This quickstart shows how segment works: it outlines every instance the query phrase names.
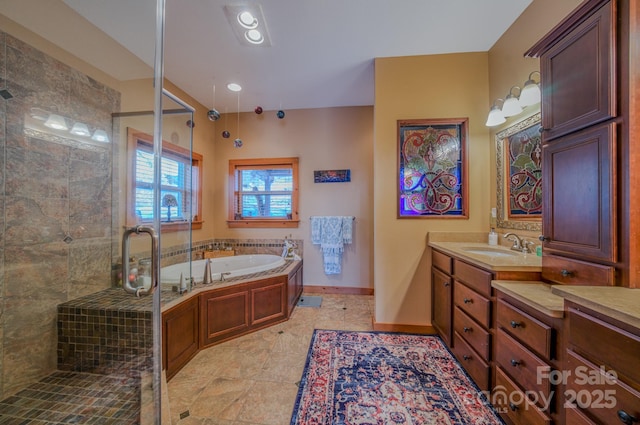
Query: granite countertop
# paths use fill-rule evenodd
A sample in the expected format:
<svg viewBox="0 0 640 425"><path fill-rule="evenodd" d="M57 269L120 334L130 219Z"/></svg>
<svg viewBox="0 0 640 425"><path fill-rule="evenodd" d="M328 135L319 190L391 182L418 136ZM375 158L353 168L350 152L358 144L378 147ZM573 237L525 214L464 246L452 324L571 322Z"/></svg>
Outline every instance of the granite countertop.
<svg viewBox="0 0 640 425"><path fill-rule="evenodd" d="M464 260L479 267L493 271L517 271L538 272L542 270L541 258L534 253L528 254L523 254L501 245L491 246L484 242L457 242L435 241L430 240L428 243L429 246L447 254ZM473 249L495 251L496 255L481 254L473 251Z"/></svg>
<svg viewBox="0 0 640 425"><path fill-rule="evenodd" d="M590 309L640 329L640 289L632 289L623 287L601 286L585 286L553 285L552 289L552 293Z"/></svg>
<svg viewBox="0 0 640 425"><path fill-rule="evenodd" d="M528 282L518 281L494 280L491 286L538 311L548 316L556 318L560 318L564 317L564 298L558 295L553 292L553 286L543 282L535 281Z"/></svg>

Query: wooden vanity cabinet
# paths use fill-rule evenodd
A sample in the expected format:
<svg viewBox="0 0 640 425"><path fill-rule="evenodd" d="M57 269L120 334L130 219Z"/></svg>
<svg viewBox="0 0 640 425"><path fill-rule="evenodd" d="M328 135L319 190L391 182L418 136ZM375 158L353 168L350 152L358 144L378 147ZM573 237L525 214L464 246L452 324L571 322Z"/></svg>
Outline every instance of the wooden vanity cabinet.
<svg viewBox="0 0 640 425"><path fill-rule="evenodd" d="M166 371L167 379L172 377L199 351L199 308L198 297L193 297L162 313L163 335L163 367Z"/></svg>
<svg viewBox="0 0 640 425"><path fill-rule="evenodd" d="M497 290L495 359L496 377L493 400L501 401L500 394L508 388L507 394L519 393L519 396L511 396L510 401L496 407L507 422L513 424L527 423L534 424L561 424L565 423L562 395L564 391L563 385L557 385L555 379L549 379L553 371L564 371L564 360L562 347L563 317L551 317ZM531 395L527 400L526 394Z"/></svg>
<svg viewBox="0 0 640 425"><path fill-rule="evenodd" d="M432 267L431 271L432 293L432 324L443 340L448 346L452 347L453 318L452 314L453 304L453 279L451 275L452 269L453 259L447 255L436 250L432 250Z"/></svg>
<svg viewBox="0 0 640 425"><path fill-rule="evenodd" d="M567 417L575 417L582 421L576 423L599 424L640 424L640 370L637 365L640 358L640 329L565 300L565 304L568 315L567 357L566 368L571 373L568 377L565 395L567 406Z"/></svg>
<svg viewBox="0 0 640 425"><path fill-rule="evenodd" d="M640 147L636 142L640 136L640 104L636 100L640 94L640 81L637 77L640 67L640 56L634 55L640 23L635 0L586 0L524 55L540 58L542 99L541 108L543 134L543 179L545 183L543 194L543 280L564 284L586 284L640 287L640 241L633 237L640 231L640 222L635 218L640 211L640 199L636 196L640 185ZM605 277L615 276L612 280L593 280L586 275L602 273L597 267L604 267ZM545 264L545 256L553 255L552 266Z"/></svg>
<svg viewBox="0 0 640 425"><path fill-rule="evenodd" d="M293 311L303 291L303 267L301 263L300 266L296 268L289 274L288 279L288 311L287 316L289 317Z"/></svg>
<svg viewBox="0 0 640 425"><path fill-rule="evenodd" d="M540 280L540 273L519 271L497 271L487 270L458 258L432 249L432 324L451 349L458 360L481 390L489 390L496 380L493 367L494 361L495 294L491 286L491 280Z"/></svg>

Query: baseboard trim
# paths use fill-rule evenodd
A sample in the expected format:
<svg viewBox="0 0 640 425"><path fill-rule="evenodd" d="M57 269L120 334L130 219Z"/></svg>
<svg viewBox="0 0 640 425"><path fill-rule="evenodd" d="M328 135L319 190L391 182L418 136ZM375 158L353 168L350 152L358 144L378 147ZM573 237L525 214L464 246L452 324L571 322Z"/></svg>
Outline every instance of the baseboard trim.
<svg viewBox="0 0 640 425"><path fill-rule="evenodd" d="M433 326L429 325L412 325L404 324L382 323L377 322L373 321L373 328L375 331L394 332L406 333L423 334L427 335L432 334L436 334L437 332Z"/></svg>
<svg viewBox="0 0 640 425"><path fill-rule="evenodd" d="M374 295L374 288L347 287L329 286L323 286L303 285L303 292L308 293L333 294L363 295Z"/></svg>

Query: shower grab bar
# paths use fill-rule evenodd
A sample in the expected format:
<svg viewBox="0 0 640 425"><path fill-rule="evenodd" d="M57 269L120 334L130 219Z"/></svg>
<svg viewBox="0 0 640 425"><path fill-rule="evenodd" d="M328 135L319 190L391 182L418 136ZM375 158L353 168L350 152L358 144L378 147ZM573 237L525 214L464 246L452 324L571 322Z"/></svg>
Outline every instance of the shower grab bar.
<svg viewBox="0 0 640 425"><path fill-rule="evenodd" d="M123 235L122 244L122 270L123 288L127 293L134 294L138 297L152 294L158 286L157 266L158 256L157 250L158 244L158 235L153 227L140 225L125 230ZM130 236L134 233L138 234L145 233L150 234L151 240L151 286L147 290L143 287L133 287L129 279L129 244Z"/></svg>

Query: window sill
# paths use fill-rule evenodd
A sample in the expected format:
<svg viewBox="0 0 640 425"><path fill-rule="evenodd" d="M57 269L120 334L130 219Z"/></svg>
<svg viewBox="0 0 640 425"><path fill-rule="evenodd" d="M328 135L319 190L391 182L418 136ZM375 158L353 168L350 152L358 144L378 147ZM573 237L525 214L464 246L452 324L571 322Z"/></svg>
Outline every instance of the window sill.
<svg viewBox="0 0 640 425"><path fill-rule="evenodd" d="M297 228L299 225L299 220L275 219L247 219L243 220L227 220L228 226L230 228Z"/></svg>
<svg viewBox="0 0 640 425"><path fill-rule="evenodd" d="M202 228L203 221L195 221L191 222L183 221L177 221L173 222L161 222L161 232L169 232L186 231L190 229L197 230ZM153 223L137 223L128 227L133 227L139 225L150 225Z"/></svg>

